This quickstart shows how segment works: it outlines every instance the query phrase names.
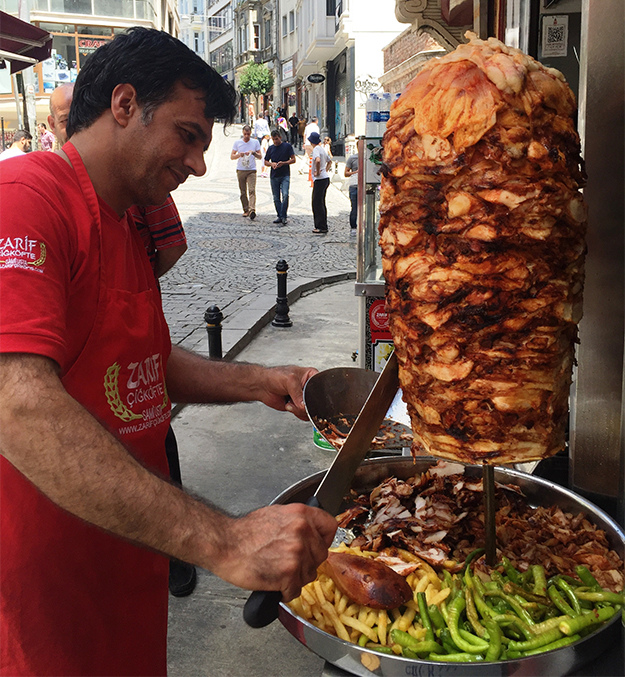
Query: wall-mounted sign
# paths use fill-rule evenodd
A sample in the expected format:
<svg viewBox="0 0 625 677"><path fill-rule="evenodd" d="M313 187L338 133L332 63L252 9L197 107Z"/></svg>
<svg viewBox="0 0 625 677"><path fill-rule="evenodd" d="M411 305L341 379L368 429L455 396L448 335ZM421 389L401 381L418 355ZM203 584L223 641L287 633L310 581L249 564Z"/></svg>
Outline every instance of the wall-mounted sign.
<svg viewBox="0 0 625 677"><path fill-rule="evenodd" d="M308 76L307 80L312 83L320 83L324 82L325 78L325 76L321 74L317 73L315 73Z"/></svg>
<svg viewBox="0 0 625 677"><path fill-rule="evenodd" d="M568 15L547 15L543 17L542 29L543 27L542 44L542 58L557 57L566 57L568 53Z"/></svg>
<svg viewBox="0 0 625 677"><path fill-rule="evenodd" d="M293 77L293 61L292 59L282 64L282 79L285 80L289 79Z"/></svg>

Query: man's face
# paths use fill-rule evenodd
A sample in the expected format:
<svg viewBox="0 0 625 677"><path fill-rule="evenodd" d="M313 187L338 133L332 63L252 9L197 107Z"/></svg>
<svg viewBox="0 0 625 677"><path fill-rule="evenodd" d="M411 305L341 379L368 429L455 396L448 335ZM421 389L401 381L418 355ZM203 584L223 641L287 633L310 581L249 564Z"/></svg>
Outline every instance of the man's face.
<svg viewBox="0 0 625 677"><path fill-rule="evenodd" d="M204 115L205 102L203 91L189 89L178 82L170 99L154 109L151 121L146 126L141 120L141 109L132 119L123 133L123 142L127 155L126 169L123 178L134 204L142 205L161 205L170 193L186 180L189 175L202 176L206 170L204 155L212 139L213 119L207 119Z"/></svg>
<svg viewBox="0 0 625 677"><path fill-rule="evenodd" d="M56 136L58 141L61 146L67 142L67 134L66 130L71 103L72 90L68 90L67 96L63 95L58 96L56 101L52 105L51 110L51 114L48 118L48 123L52 132Z"/></svg>
<svg viewBox="0 0 625 677"><path fill-rule="evenodd" d="M282 141L282 139L280 135L276 136L272 136L272 140L274 145L277 146L281 145Z"/></svg>
<svg viewBox="0 0 625 677"><path fill-rule="evenodd" d="M249 128L245 128L242 130L242 134L244 142L248 143L251 137L251 131Z"/></svg>

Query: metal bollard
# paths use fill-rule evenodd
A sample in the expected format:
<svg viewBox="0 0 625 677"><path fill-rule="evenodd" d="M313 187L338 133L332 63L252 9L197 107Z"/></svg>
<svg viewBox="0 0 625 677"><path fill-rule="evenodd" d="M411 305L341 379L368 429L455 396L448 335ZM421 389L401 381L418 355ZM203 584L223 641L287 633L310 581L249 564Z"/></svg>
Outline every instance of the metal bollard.
<svg viewBox="0 0 625 677"><path fill-rule="evenodd" d="M222 359L222 328L221 323L223 319L223 315L218 306L214 305L208 308L204 315L208 336L208 350L210 359Z"/></svg>
<svg viewBox="0 0 625 677"><path fill-rule="evenodd" d="M280 259L276 265L277 275L277 284L276 313L271 325L278 327L291 327L292 323L289 317L289 309L287 297L287 277L288 265L285 260Z"/></svg>

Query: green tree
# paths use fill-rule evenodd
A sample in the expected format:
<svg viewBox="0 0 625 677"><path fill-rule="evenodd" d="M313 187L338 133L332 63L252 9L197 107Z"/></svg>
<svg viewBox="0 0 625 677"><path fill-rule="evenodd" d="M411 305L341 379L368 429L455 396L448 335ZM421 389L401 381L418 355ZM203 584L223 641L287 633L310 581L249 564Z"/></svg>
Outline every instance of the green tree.
<svg viewBox="0 0 625 677"><path fill-rule="evenodd" d="M274 83L274 79L272 71L264 64L258 64L251 60L241 74L239 82L239 88L241 93L245 95L254 95L256 99L256 109L259 110L259 96L264 95L271 91Z"/></svg>

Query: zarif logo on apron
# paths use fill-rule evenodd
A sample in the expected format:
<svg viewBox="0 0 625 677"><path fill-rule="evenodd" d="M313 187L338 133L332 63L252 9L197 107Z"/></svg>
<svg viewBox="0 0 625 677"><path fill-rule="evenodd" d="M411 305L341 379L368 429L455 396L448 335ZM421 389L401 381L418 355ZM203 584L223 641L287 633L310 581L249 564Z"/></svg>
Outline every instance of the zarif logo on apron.
<svg viewBox="0 0 625 677"><path fill-rule="evenodd" d="M106 399L114 415L125 422L140 421L143 423L120 428L121 434L134 432L155 426L162 422L168 415L163 413L168 403L168 397L163 373L161 355L157 353L140 361L129 363L123 371L121 366L117 361L107 368L104 379L104 388Z"/></svg>

